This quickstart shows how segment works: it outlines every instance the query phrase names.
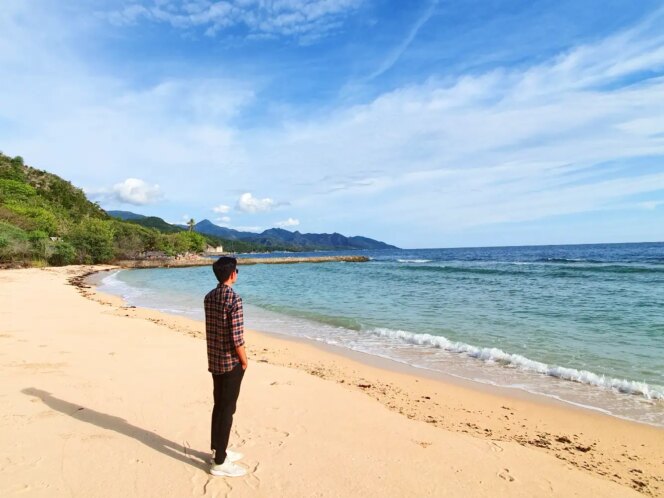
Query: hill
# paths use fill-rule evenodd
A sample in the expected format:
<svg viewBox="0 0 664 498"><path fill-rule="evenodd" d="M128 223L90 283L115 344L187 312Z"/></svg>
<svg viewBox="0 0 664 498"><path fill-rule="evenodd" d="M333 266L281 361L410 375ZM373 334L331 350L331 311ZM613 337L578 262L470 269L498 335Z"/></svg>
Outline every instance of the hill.
<svg viewBox="0 0 664 498"><path fill-rule="evenodd" d="M223 237L232 240L238 240L257 243L271 248L279 246L285 246L292 250L302 251L315 250L344 250L367 249L396 249L396 247L376 240L361 236L347 237L338 233L328 234L317 234L311 233L303 234L298 231L292 232L278 228L268 229L259 234L250 232L244 232L218 226L206 219L194 225L194 230L200 233Z"/></svg>
<svg viewBox="0 0 664 498"><path fill-rule="evenodd" d="M170 255L188 252L202 252L206 246L206 236L191 232L163 233L158 230L111 218L98 204L89 201L82 190L54 174L25 165L21 156L10 157L0 153L0 265L61 265L75 263L96 263L109 262L117 258L131 259L150 251L154 251Z"/></svg>
<svg viewBox="0 0 664 498"><path fill-rule="evenodd" d="M311 233L303 234L298 231L293 232L278 228L272 228L259 233L240 231L217 225L206 219L194 224L195 232L224 241L221 245L225 247L233 247L239 244L251 244L254 251L291 251L295 252L325 250L396 249L396 247L370 238L359 236L347 237L338 233L328 234L317 234ZM186 226L169 224L160 218L124 211L108 211L112 215L145 226L151 226L163 231L189 230Z"/></svg>

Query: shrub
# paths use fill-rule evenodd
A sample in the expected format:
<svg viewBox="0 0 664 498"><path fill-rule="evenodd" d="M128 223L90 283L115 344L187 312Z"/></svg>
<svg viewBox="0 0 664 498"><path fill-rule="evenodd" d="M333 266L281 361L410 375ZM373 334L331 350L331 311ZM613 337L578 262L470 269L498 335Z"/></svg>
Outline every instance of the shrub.
<svg viewBox="0 0 664 498"><path fill-rule="evenodd" d="M53 235L57 234L58 228L58 220L53 212L43 207L31 206L23 205L12 202L6 204L3 206L16 214L33 222L35 230L40 230Z"/></svg>
<svg viewBox="0 0 664 498"><path fill-rule="evenodd" d="M31 246L26 232L8 223L0 221L0 261L7 262L25 261L30 258L31 250Z"/></svg>
<svg viewBox="0 0 664 498"><path fill-rule="evenodd" d="M91 218L84 220L77 226L72 231L69 236L69 241L77 251L77 260L81 263L102 263L110 261L114 256L114 248L113 239L114 233L112 222Z"/></svg>
<svg viewBox="0 0 664 498"><path fill-rule="evenodd" d="M73 245L64 241L57 241L51 246L48 261L51 265L58 266L65 266L74 263L76 259L76 251Z"/></svg>
<svg viewBox="0 0 664 498"><path fill-rule="evenodd" d="M27 237L31 247L32 251L32 257L39 259L45 259L46 255L47 247L50 241L47 233L43 231L39 230L28 232Z"/></svg>
<svg viewBox="0 0 664 498"><path fill-rule="evenodd" d="M7 202L14 200L24 201L36 195L36 190L31 186L22 181L13 179L0 178L0 201Z"/></svg>

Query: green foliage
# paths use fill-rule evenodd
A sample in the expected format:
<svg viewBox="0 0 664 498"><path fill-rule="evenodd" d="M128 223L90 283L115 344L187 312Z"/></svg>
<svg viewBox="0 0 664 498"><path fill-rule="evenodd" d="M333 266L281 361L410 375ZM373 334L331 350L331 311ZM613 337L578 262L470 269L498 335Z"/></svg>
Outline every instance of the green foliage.
<svg viewBox="0 0 664 498"><path fill-rule="evenodd" d="M20 201L27 201L37 194L36 190L31 186L22 181L6 178L0 178L0 202L13 201L11 200Z"/></svg>
<svg viewBox="0 0 664 498"><path fill-rule="evenodd" d="M126 220L126 222L138 225L149 228L153 228L163 233L177 233L183 230L182 228L172 225L166 222L162 219L158 217L146 217L146 218Z"/></svg>
<svg viewBox="0 0 664 498"><path fill-rule="evenodd" d="M35 230L27 233L31 249L33 259L37 259L42 260L46 259L47 255L47 251L50 241L50 239L47 233L41 230Z"/></svg>
<svg viewBox="0 0 664 498"><path fill-rule="evenodd" d="M24 181L25 179L24 169L23 165L11 158L0 153L0 178L16 180L20 181Z"/></svg>
<svg viewBox="0 0 664 498"><path fill-rule="evenodd" d="M7 262L16 262L25 261L29 259L31 255L31 248L27 233L23 230L8 223L0 221L0 261Z"/></svg>
<svg viewBox="0 0 664 498"><path fill-rule="evenodd" d="M142 252L155 250L160 234L154 230L129 223L116 220L111 221L114 231L114 249L116 257L123 259L130 259L138 257Z"/></svg>
<svg viewBox="0 0 664 498"><path fill-rule="evenodd" d="M64 241L56 241L51 247L51 252L48 258L49 264L56 266L65 266L74 263L76 259L76 251L73 245Z"/></svg>
<svg viewBox="0 0 664 498"><path fill-rule="evenodd" d="M58 230L58 222L56 214L46 208L22 204L15 202L5 203L5 207L14 213L30 221L34 230L40 230L50 234L56 234Z"/></svg>
<svg viewBox="0 0 664 498"><path fill-rule="evenodd" d="M206 247L206 241L203 236L195 232L183 231L173 236L175 249L177 253L182 253L189 252L196 253L204 251Z"/></svg>
<svg viewBox="0 0 664 498"><path fill-rule="evenodd" d="M89 218L84 220L72 230L68 237L68 241L72 244L76 251L77 261L80 263L103 263L108 262L114 258L114 235L113 222Z"/></svg>

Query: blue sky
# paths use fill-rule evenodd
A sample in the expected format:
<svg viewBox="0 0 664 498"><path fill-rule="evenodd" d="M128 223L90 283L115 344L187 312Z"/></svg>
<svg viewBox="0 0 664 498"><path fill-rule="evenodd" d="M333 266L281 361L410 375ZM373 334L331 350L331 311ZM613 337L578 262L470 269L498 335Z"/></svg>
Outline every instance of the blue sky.
<svg viewBox="0 0 664 498"><path fill-rule="evenodd" d="M404 247L440 247L664 240L664 8L661 1L471 0L446 1L328 0L122 0L3 0L0 14L0 151L23 156L28 164L54 172L80 186L106 209L122 209L159 216L171 222L207 218L222 226L257 231L276 226L304 232L332 232L373 237Z"/></svg>

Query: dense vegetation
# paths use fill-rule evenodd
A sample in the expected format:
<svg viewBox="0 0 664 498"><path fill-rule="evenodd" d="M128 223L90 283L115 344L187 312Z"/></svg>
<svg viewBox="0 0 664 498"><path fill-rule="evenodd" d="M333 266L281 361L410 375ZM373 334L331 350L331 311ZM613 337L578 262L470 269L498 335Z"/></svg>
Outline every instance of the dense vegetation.
<svg viewBox="0 0 664 498"><path fill-rule="evenodd" d="M27 166L20 156L12 158L0 153L0 264L61 265L80 263L103 263L118 259L136 258L150 251L160 252L170 256L190 252L203 252L207 245L238 245L235 241L231 242L181 229L165 233L157 229L112 218L97 204L89 201L81 189L75 187L69 182L53 174Z"/></svg>

